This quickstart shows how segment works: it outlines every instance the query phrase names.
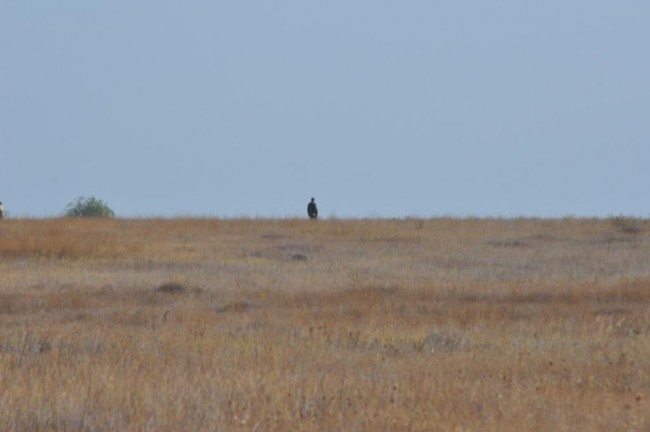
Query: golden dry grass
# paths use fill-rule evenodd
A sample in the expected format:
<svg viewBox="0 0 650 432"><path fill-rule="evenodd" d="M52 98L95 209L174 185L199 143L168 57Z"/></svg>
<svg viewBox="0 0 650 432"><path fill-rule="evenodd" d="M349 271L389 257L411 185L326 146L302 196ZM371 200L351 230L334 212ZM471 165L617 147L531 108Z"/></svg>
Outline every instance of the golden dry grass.
<svg viewBox="0 0 650 432"><path fill-rule="evenodd" d="M424 220L222 220L200 219L148 220L3 220L0 225L0 430L5 431L286 431L329 430L361 431L650 430L650 226L643 220L440 219Z"/></svg>

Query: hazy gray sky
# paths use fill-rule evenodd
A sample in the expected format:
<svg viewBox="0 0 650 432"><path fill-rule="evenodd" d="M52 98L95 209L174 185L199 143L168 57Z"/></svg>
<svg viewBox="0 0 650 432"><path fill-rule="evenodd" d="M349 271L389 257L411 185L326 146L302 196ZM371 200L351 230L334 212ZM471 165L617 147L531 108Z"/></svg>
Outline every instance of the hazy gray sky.
<svg viewBox="0 0 650 432"><path fill-rule="evenodd" d="M304 217L308 198L315 197L322 215L343 217L462 216L565 216L650 215L650 3L646 0L615 1L341 0L214 1L116 0L7 0L0 2L0 199L13 216L57 216L77 196L92 196L105 200L120 216L199 216Z"/></svg>

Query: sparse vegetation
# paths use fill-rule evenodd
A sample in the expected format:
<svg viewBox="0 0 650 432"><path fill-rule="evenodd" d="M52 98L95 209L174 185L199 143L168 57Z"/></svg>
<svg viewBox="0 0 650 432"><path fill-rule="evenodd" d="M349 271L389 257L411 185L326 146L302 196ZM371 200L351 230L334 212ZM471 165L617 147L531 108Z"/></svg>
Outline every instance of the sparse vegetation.
<svg viewBox="0 0 650 432"><path fill-rule="evenodd" d="M123 431L160 430L295 431L318 430L428 431L435 430L648 430L650 426L650 237L640 228L631 242L612 221L576 218L560 220L437 219L419 220L322 221L316 224L301 220L126 220L104 219L6 220L0 237L0 431L70 430Z"/></svg>
<svg viewBox="0 0 650 432"><path fill-rule="evenodd" d="M609 220L612 226L616 228L620 231L627 234L638 234L642 229L642 222L640 219L627 216L620 215L618 216L610 217Z"/></svg>

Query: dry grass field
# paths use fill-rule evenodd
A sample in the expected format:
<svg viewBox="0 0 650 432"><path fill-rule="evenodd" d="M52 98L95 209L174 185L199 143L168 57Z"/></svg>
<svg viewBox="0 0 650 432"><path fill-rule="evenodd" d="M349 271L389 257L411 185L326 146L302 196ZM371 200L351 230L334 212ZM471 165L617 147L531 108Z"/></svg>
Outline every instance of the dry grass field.
<svg viewBox="0 0 650 432"><path fill-rule="evenodd" d="M440 219L420 220L234 220L200 219L138 220L102 219L0 220L0 431L373 431L650 431L650 222L630 219Z"/></svg>

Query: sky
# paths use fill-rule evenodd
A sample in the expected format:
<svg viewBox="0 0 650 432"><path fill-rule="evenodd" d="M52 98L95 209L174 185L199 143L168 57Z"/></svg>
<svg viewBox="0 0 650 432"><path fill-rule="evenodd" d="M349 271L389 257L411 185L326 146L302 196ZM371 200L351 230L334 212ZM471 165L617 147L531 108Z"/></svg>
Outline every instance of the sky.
<svg viewBox="0 0 650 432"><path fill-rule="evenodd" d="M64 214L66 205L81 196L102 199L121 217L306 217L307 202L314 196L322 217L353 218L436 217L606 217L618 214L650 218L650 3L646 0L611 1L433 0L183 0L5 0L0 3L0 199L11 217L55 217Z"/></svg>

